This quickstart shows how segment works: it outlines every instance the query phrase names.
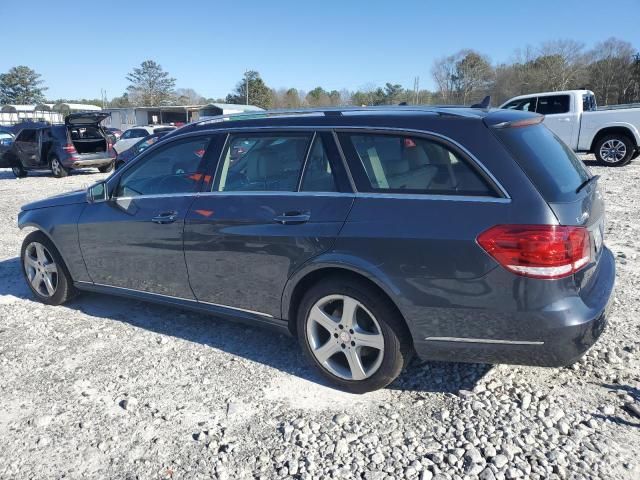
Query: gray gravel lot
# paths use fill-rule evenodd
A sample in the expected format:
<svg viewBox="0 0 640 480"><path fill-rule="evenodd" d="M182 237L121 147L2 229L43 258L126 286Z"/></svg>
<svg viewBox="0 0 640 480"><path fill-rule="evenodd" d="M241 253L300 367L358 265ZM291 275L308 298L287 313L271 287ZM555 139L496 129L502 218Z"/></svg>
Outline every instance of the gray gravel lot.
<svg viewBox="0 0 640 480"><path fill-rule="evenodd" d="M618 279L610 323L599 343L576 365L563 369L414 362L398 380L387 389L358 397L328 388L305 362L293 339L201 315L129 300L85 294L64 307L49 307L34 301L22 279L17 256L24 233L16 228L17 213L23 203L84 186L105 176L87 171L59 180L43 174L16 181L9 170L0 170L0 478L208 478L231 479L258 478L456 479L573 478L640 479L640 258L640 160L626 167L610 169L588 165L600 178L608 209L606 242L617 256Z"/></svg>

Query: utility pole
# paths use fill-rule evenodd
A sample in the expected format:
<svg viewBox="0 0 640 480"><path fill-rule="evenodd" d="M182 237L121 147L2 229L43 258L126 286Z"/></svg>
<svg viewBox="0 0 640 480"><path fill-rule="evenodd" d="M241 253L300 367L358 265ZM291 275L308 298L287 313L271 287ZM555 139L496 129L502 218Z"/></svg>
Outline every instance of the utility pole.
<svg viewBox="0 0 640 480"><path fill-rule="evenodd" d="M418 75L414 78L414 82L415 100L415 104L418 105L419 103L419 83L420 79Z"/></svg>
<svg viewBox="0 0 640 480"><path fill-rule="evenodd" d="M245 105L249 105L249 86L248 79L249 81L248 75L248 71L245 71L245 85L246 101Z"/></svg>

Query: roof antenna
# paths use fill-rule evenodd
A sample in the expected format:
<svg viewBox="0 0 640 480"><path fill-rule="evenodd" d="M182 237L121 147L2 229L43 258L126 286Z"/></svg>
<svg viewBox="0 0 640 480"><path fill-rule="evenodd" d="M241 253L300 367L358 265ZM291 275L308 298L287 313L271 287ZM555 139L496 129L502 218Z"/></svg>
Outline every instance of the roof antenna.
<svg viewBox="0 0 640 480"><path fill-rule="evenodd" d="M471 108L487 109L490 108L491 101L491 97L492 96L488 95L479 103L478 103L471 105Z"/></svg>

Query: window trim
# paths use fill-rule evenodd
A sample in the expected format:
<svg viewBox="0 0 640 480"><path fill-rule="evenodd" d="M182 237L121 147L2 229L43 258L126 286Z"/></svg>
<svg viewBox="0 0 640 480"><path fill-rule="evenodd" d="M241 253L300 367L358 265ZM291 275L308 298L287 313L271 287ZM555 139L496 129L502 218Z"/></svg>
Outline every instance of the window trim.
<svg viewBox="0 0 640 480"><path fill-rule="evenodd" d="M512 199L504 188L484 165L464 147L457 142L445 136L433 132L419 131L407 129L385 128L336 128L335 132L341 145L341 133L350 135L355 133L370 134L381 134L420 138L439 144L455 154L486 182L488 187L493 191L495 195L479 195L463 194L457 195L449 193L430 193L426 191L422 193L411 191L404 192L370 188L362 191L356 188L357 193L369 195L378 195L412 197L445 197L449 199L462 199L466 198L483 199ZM359 172L367 176L362 160L355 150L355 146L346 146L353 150L357 158L355 158L363 172ZM344 156L349 161L348 156ZM356 172L351 171L352 175Z"/></svg>
<svg viewBox="0 0 640 480"><path fill-rule="evenodd" d="M511 203L511 196L501 183L478 158L459 142L445 135L432 131L398 127L393 127L334 125L285 126L281 125L271 126L252 126L238 127L216 124L218 128L210 128L172 135L172 141L194 136L205 135L226 137L224 143L218 152L215 167L212 171L212 175L216 175L226 144L229 135L233 133L288 132L309 132L328 133L332 135L351 188L351 192L337 192L343 194L362 196L372 195L376 196L389 195L384 193L373 193L359 192L352 177L352 172L337 135L338 132L390 132L438 140L462 152L465 158L490 180L490 183L496 190L500 197L487 197L453 196L425 194L390 194L397 197L430 200L465 201L471 201L497 203ZM156 149L159 144L155 144L137 157L135 162L127 164L119 173L126 171L130 165L137 163L138 159ZM215 192L207 190L202 190L199 195L210 195L229 194L232 192ZM268 194L273 192L237 192L245 194ZM289 194L294 193L311 194L312 192L274 192L279 194Z"/></svg>

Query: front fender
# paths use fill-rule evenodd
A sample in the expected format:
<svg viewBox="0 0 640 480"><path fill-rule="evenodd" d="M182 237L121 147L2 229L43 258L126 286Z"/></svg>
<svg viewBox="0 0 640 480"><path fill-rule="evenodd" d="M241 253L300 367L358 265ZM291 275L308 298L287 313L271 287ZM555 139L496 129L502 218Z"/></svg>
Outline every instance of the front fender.
<svg viewBox="0 0 640 480"><path fill-rule="evenodd" d="M85 206L81 204L70 204L61 206L20 211L18 218L18 228L23 229L29 227L43 232L52 242L62 257L74 281L91 281L84 262L79 245L77 225L78 220Z"/></svg>

